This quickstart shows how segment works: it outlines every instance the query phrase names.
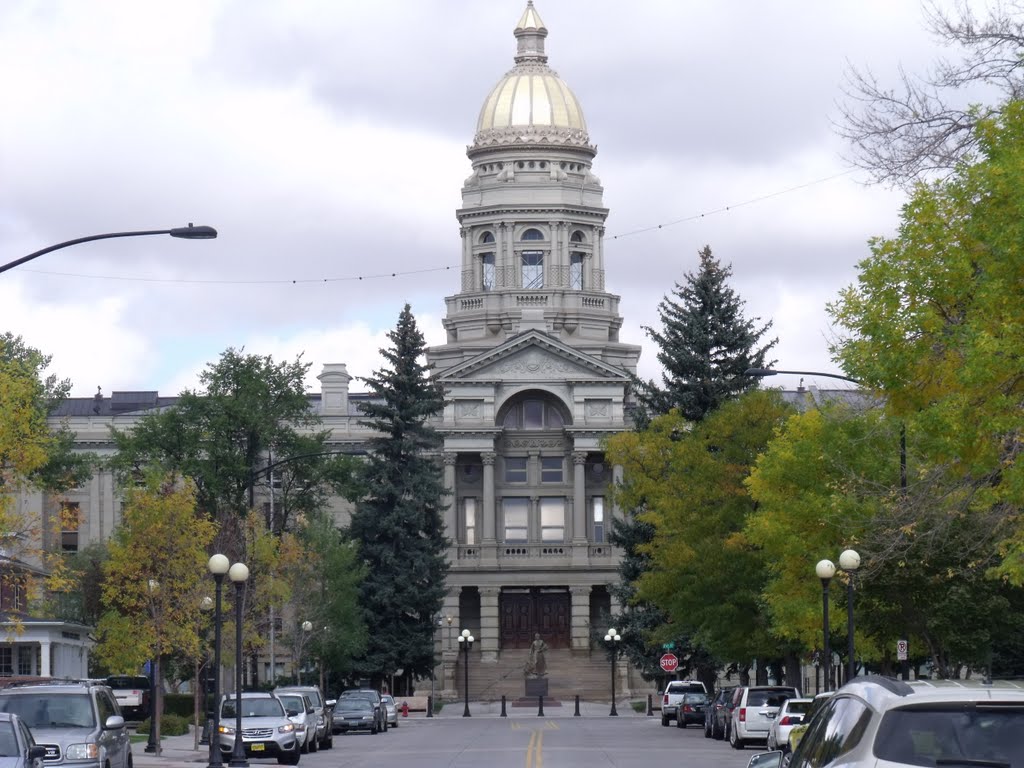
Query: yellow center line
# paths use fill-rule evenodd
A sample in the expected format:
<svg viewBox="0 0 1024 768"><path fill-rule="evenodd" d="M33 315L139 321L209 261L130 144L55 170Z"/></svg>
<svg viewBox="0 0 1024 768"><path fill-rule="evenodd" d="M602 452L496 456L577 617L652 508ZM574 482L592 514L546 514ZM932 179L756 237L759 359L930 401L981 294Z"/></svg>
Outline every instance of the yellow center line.
<svg viewBox="0 0 1024 768"><path fill-rule="evenodd" d="M537 740L537 731L532 731L531 734L526 753L525 768L533 768L533 752L535 744Z"/></svg>

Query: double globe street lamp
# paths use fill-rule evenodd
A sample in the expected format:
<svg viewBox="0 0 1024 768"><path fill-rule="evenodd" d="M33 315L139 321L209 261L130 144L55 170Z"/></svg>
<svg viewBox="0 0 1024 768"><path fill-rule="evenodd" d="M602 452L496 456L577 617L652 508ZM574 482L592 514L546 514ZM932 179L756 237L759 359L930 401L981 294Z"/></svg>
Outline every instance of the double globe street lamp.
<svg viewBox="0 0 1024 768"><path fill-rule="evenodd" d="M610 628L607 633L603 638L607 646L611 656L611 707L609 716L618 716L616 705L616 692L615 688L616 674L616 663L622 637L615 628Z"/></svg>
<svg viewBox="0 0 1024 768"><path fill-rule="evenodd" d="M236 721L233 748L231 758L228 765L232 768L248 768L248 762L245 753L242 736L242 704L241 700L243 663L242 658L242 635L243 593L249 574L249 570L246 565L240 562L236 562L230 568L228 572L229 579L235 584L235 622L236 628L235 663L235 707Z"/></svg>
<svg viewBox="0 0 1024 768"><path fill-rule="evenodd" d="M839 556L839 567L847 576L847 648L848 660L846 681L854 677L856 672L854 631L855 627L853 606L854 602L854 576L861 563L860 554L852 549L846 549ZM823 594L823 627L825 690L831 690L832 680L832 657L830 645L829 592L830 582L836 572L836 566L831 560L823 559L815 567L815 572L822 584Z"/></svg>
<svg viewBox="0 0 1024 768"><path fill-rule="evenodd" d="M214 652L214 697L212 727L210 741L210 768L222 768L223 762L220 748L221 683L221 656L223 615L222 608L222 589L225 575L235 584L236 592L235 606L236 612L236 720L234 747L229 765L247 767L241 736L241 685L242 591L249 574L247 566L239 562L232 565L225 555L218 553L210 557L207 566L215 581L214 618L215 631Z"/></svg>
<svg viewBox="0 0 1024 768"><path fill-rule="evenodd" d="M463 717L470 717L469 698L469 652L475 639L468 629L463 629L461 633L458 637L459 648L463 655L464 693L464 708Z"/></svg>

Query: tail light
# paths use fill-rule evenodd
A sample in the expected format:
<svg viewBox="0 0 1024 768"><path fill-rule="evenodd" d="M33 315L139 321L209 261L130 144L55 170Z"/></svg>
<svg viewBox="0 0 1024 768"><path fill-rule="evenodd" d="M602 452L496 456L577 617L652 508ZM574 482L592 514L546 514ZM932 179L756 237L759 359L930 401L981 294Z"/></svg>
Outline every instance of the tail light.
<svg viewBox="0 0 1024 768"><path fill-rule="evenodd" d="M741 722L745 722L746 718L746 709L745 707L741 707L740 709L739 707L739 721Z"/></svg>
<svg viewBox="0 0 1024 768"><path fill-rule="evenodd" d="M669 702L669 696L667 693L664 695L663 702L663 706L668 704Z"/></svg>
<svg viewBox="0 0 1024 768"><path fill-rule="evenodd" d="M782 718L779 722L779 726L787 726L795 724L788 715Z"/></svg>
<svg viewBox="0 0 1024 768"><path fill-rule="evenodd" d="M693 711L692 707L688 704L683 705L683 711L686 712L691 712Z"/></svg>

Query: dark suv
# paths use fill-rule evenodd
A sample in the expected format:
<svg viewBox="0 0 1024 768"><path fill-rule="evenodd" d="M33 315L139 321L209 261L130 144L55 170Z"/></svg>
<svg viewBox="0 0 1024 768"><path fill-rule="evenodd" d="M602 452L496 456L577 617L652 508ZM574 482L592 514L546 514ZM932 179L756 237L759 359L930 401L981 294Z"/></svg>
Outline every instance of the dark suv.
<svg viewBox="0 0 1024 768"><path fill-rule="evenodd" d="M82 681L78 682L55 682L14 685L0 690L0 711L17 714L31 731L36 743L46 749L44 761L46 766L73 766L77 768L132 768L130 736L109 686Z"/></svg>
<svg viewBox="0 0 1024 768"><path fill-rule="evenodd" d="M731 715L730 703L736 686L722 687L716 692L705 710L704 737L720 740L725 739L726 726Z"/></svg>
<svg viewBox="0 0 1024 768"><path fill-rule="evenodd" d="M350 697L355 697L367 699L373 704L375 721L377 732L382 732L386 733L388 728L386 712L379 692L370 688L360 688L356 689L350 689L342 692L339 698L339 704L342 699Z"/></svg>

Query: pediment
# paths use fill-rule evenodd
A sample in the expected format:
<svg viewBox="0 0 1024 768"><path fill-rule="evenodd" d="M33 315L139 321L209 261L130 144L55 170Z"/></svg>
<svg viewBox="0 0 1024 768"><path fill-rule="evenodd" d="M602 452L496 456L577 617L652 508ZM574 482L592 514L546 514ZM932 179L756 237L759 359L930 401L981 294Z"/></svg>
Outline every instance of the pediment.
<svg viewBox="0 0 1024 768"><path fill-rule="evenodd" d="M542 332L530 331L505 342L501 345L445 372L441 381L568 381L588 381L628 380L625 372L553 339Z"/></svg>

